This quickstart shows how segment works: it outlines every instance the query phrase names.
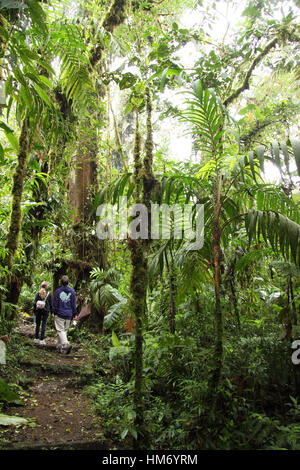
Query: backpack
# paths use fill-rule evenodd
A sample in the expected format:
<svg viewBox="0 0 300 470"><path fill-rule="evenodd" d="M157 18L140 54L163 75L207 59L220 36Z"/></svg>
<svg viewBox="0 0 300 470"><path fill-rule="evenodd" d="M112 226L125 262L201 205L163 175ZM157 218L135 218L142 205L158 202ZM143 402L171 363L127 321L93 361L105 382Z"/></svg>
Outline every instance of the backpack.
<svg viewBox="0 0 300 470"><path fill-rule="evenodd" d="M38 300L36 303L36 309L44 309L45 307L47 298L49 294L49 291L46 296L45 300Z"/></svg>

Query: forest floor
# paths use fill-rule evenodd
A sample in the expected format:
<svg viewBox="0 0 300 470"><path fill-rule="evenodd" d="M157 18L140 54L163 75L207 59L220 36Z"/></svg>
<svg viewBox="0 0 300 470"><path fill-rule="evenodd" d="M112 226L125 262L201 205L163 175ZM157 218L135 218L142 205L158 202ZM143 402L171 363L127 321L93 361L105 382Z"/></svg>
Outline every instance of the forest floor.
<svg viewBox="0 0 300 470"><path fill-rule="evenodd" d="M1 412L10 415L19 416L28 419L28 424L18 427L0 427L0 449L92 449L103 450L111 448L112 444L105 439L101 431L101 416L95 414L93 404L83 389L93 377L93 352L84 347L80 344L72 343L73 347L69 355L57 353L55 345L56 343L55 332L46 338L46 346L34 345L34 325L22 319L13 337L17 338L17 344L11 345L12 341L7 345L9 362L9 354L14 353L18 356L13 378L8 376L9 382L19 383L19 394L24 404L23 406L10 405Z"/></svg>

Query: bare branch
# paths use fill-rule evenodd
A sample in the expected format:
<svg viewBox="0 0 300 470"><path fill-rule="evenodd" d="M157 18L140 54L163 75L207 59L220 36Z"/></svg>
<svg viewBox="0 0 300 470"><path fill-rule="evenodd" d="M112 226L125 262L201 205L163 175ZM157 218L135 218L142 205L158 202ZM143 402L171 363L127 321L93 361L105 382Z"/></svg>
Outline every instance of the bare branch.
<svg viewBox="0 0 300 470"><path fill-rule="evenodd" d="M275 47L278 43L278 39L274 38L273 40L269 42L263 50L253 61L251 65L241 86L227 98L224 102L224 106L226 107L231 104L234 100L236 100L241 93L247 89L249 89L249 85L250 79L255 68L269 52L271 49Z"/></svg>

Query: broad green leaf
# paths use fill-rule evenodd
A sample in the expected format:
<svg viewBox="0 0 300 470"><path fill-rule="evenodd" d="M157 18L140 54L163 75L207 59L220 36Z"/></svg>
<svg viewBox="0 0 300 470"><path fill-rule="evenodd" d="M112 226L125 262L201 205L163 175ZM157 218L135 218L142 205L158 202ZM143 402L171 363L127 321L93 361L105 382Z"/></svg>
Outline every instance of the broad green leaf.
<svg viewBox="0 0 300 470"><path fill-rule="evenodd" d="M0 121L0 128L1 128L7 133L12 133L14 132L12 128L11 128L2 121Z"/></svg>
<svg viewBox="0 0 300 470"><path fill-rule="evenodd" d="M27 424L28 420L27 419L16 416L11 416L0 413L0 426L12 426L23 425Z"/></svg>
<svg viewBox="0 0 300 470"><path fill-rule="evenodd" d="M39 172L40 170L41 169L39 164L37 160L33 159L28 163L28 167Z"/></svg>
<svg viewBox="0 0 300 470"><path fill-rule="evenodd" d="M160 86L160 92L163 92L164 90L167 76L168 68L165 68L162 73L161 77Z"/></svg>
<svg viewBox="0 0 300 470"><path fill-rule="evenodd" d="M53 86L50 80L46 77L42 75L38 75L40 76L38 77L40 81L44 83L48 88L52 89Z"/></svg>
<svg viewBox="0 0 300 470"><path fill-rule="evenodd" d="M237 262L235 266L236 273L237 272L244 270L251 262L261 259L263 254L263 250L253 250L241 257Z"/></svg>
<svg viewBox="0 0 300 470"><path fill-rule="evenodd" d="M124 74L120 82L119 81L119 86L121 90L132 87L136 82L137 80L137 76L134 75L130 72L128 72Z"/></svg>
<svg viewBox="0 0 300 470"><path fill-rule="evenodd" d="M26 86L26 80L23 74L18 66L16 66L13 70L14 75L17 80L24 86Z"/></svg>
<svg viewBox="0 0 300 470"><path fill-rule="evenodd" d="M23 100L29 108L31 107L32 103L30 94L29 89L27 86L21 85L20 89L20 93Z"/></svg>
<svg viewBox="0 0 300 470"><path fill-rule="evenodd" d="M125 107L124 112L125 115L129 114L132 110L133 108L133 104L130 102L128 102Z"/></svg>
<svg viewBox="0 0 300 470"><path fill-rule="evenodd" d="M113 330L112 332L112 343L114 347L119 347L120 345L120 343L116 334Z"/></svg>
<svg viewBox="0 0 300 470"><path fill-rule="evenodd" d="M288 221L287 219L287 228L289 240L292 256L296 264L297 255L297 251L299 246L300 234L300 230L299 225L293 222L294 221Z"/></svg>
<svg viewBox="0 0 300 470"><path fill-rule="evenodd" d="M45 103L50 107L52 107L52 104L46 92L40 87L36 84L35 83L35 88L38 94Z"/></svg>
<svg viewBox="0 0 300 470"><path fill-rule="evenodd" d="M30 13L30 17L34 24L39 30L42 34L47 34L47 29L46 20L47 18L45 13L39 2L35 0L27 0L28 10L29 8Z"/></svg>
<svg viewBox="0 0 300 470"><path fill-rule="evenodd" d="M251 150L248 154L250 167L251 169L252 174L255 181L256 183L256 177L254 163L254 152L252 151Z"/></svg>
<svg viewBox="0 0 300 470"><path fill-rule="evenodd" d="M5 132L7 138L10 143L16 152L20 151L19 150L19 143L17 138L14 133L9 132Z"/></svg>
<svg viewBox="0 0 300 470"><path fill-rule="evenodd" d="M3 401L8 403L23 404L18 395L0 378L0 401Z"/></svg>
<svg viewBox="0 0 300 470"><path fill-rule="evenodd" d="M123 439L127 436L129 430L127 429L125 429L121 434L120 438Z"/></svg>

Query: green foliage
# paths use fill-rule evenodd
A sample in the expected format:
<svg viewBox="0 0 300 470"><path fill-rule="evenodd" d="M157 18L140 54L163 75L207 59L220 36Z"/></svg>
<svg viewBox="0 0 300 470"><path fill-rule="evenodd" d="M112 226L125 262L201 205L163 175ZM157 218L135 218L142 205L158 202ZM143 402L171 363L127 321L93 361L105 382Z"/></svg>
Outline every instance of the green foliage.
<svg viewBox="0 0 300 470"><path fill-rule="evenodd" d="M0 426L13 426L24 425L26 424L28 420L27 419L16 416L6 415L1 413L0 416Z"/></svg>
<svg viewBox="0 0 300 470"><path fill-rule="evenodd" d="M253 209L247 213L246 226L250 243L254 236L259 240L261 235L266 243L270 244L275 252L279 251L288 258L290 257L298 266L300 263L300 225L287 217L281 214L270 211L261 211Z"/></svg>
<svg viewBox="0 0 300 470"><path fill-rule="evenodd" d="M108 308L108 312L104 319L104 326L107 330L108 329L114 326L119 323L128 309L128 299L123 297L122 300L114 304L110 307Z"/></svg>
<svg viewBox="0 0 300 470"><path fill-rule="evenodd" d="M104 432L107 437L124 440L128 433L135 438L136 432L133 423L134 417L134 413L130 404L130 399L132 396L132 383L124 383L120 376L116 375L114 379L111 383L107 384L101 381L86 389L87 393L95 399L95 409L104 417Z"/></svg>
<svg viewBox="0 0 300 470"><path fill-rule="evenodd" d="M223 112L226 110L221 107L215 94L207 89L205 91L202 84L200 81L197 81L192 84L193 92L186 92L191 95L191 98L187 101L188 109L182 113L183 119L193 126L192 133L198 136L197 144L197 149L204 152L208 152L210 156L214 156L221 151L223 144L222 140L223 134L224 117Z"/></svg>
<svg viewBox="0 0 300 470"><path fill-rule="evenodd" d="M0 377L0 401L2 402L20 405L23 404L19 397Z"/></svg>
<svg viewBox="0 0 300 470"><path fill-rule="evenodd" d="M110 311L110 315L107 321L107 325L111 326L116 320L118 316L120 310L119 309L120 303L122 306L126 304L126 299L121 295L116 287L117 285L118 275L117 271L113 268L107 271L105 271L99 268L94 268L91 273L92 280L90 286L93 305L99 310L104 307L115 307L114 310ZM116 304L118 307L116 308Z"/></svg>
<svg viewBox="0 0 300 470"><path fill-rule="evenodd" d="M72 102L77 113L87 108L87 106L93 102L96 93L93 82L91 78L90 69L89 55L86 49L86 44L83 37L81 28L76 24L77 20L72 23L67 24L63 21L56 22L52 30L51 35L52 42L51 46L53 53L58 54L61 63L60 72L60 81L62 88L66 95L67 99Z"/></svg>

